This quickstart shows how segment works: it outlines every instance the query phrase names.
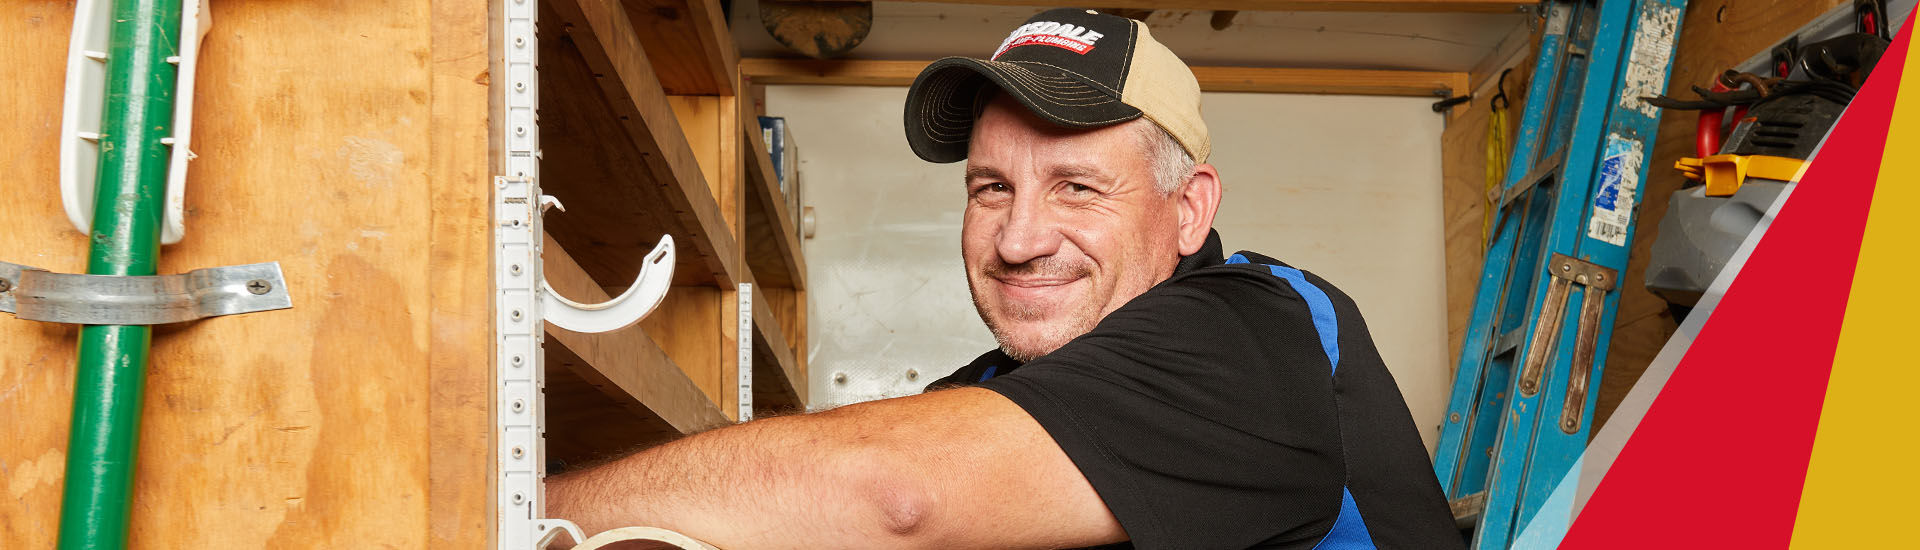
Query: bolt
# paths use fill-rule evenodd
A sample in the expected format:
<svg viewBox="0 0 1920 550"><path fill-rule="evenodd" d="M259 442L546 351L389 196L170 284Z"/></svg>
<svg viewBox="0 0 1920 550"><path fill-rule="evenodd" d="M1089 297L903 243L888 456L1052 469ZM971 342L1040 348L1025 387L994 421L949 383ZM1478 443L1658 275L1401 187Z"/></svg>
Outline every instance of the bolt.
<svg viewBox="0 0 1920 550"><path fill-rule="evenodd" d="M1597 281L1603 282L1605 279L1605 275L1603 274L1595 274L1593 278Z"/></svg>
<svg viewBox="0 0 1920 550"><path fill-rule="evenodd" d="M523 494L516 492L513 496L513 500L514 504L521 504L525 502L525 498Z"/></svg>
<svg viewBox="0 0 1920 550"><path fill-rule="evenodd" d="M843 371L839 373L835 373L833 377L833 381L835 384L839 384L843 385L847 383L848 377Z"/></svg>
<svg viewBox="0 0 1920 550"><path fill-rule="evenodd" d="M514 321L519 321L523 318L523 314L520 310L516 309L510 313L510 318Z"/></svg>
<svg viewBox="0 0 1920 550"><path fill-rule="evenodd" d="M516 91L523 91L527 88L524 82L516 82L514 85Z"/></svg>
<svg viewBox="0 0 1920 550"><path fill-rule="evenodd" d="M517 459L518 458L522 458L524 454L523 447L515 446L512 450L512 456Z"/></svg>
<svg viewBox="0 0 1920 550"><path fill-rule="evenodd" d="M263 295L268 293L272 289L272 285L267 281L260 279L256 279L248 282L246 285L247 290L254 295Z"/></svg>
<svg viewBox="0 0 1920 550"><path fill-rule="evenodd" d="M1561 271L1566 272L1570 271L1571 265L1572 264L1563 264L1560 266L1561 270Z"/></svg>
<svg viewBox="0 0 1920 550"><path fill-rule="evenodd" d="M12 284L9 280L4 278L0 278L0 293L8 292L11 288Z"/></svg>
<svg viewBox="0 0 1920 550"><path fill-rule="evenodd" d="M520 412L524 410L525 406L523 400L515 400L511 405L511 409L515 412Z"/></svg>
<svg viewBox="0 0 1920 550"><path fill-rule="evenodd" d="M1455 423L1459 422L1461 418L1459 413L1452 413L1449 417L1449 421Z"/></svg>
<svg viewBox="0 0 1920 550"><path fill-rule="evenodd" d="M516 47L524 47L525 43L524 37L517 37L513 40Z"/></svg>
<svg viewBox="0 0 1920 550"><path fill-rule="evenodd" d="M909 369L906 374L908 380L917 380L919 374L916 369Z"/></svg>
<svg viewBox="0 0 1920 550"><path fill-rule="evenodd" d="M511 362L512 366L517 367L522 366L524 362L524 358L520 355L516 355L511 358Z"/></svg>

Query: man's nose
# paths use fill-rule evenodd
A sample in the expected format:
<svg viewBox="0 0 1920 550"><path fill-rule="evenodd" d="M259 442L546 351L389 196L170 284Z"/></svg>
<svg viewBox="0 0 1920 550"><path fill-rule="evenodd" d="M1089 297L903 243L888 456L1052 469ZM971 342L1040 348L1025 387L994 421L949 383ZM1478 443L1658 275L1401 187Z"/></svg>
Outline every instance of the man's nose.
<svg viewBox="0 0 1920 550"><path fill-rule="evenodd" d="M1064 237L1041 197L1018 197L1011 209L1006 223L998 237L997 250L1003 262L1010 265L1019 265L1035 259L1056 254Z"/></svg>

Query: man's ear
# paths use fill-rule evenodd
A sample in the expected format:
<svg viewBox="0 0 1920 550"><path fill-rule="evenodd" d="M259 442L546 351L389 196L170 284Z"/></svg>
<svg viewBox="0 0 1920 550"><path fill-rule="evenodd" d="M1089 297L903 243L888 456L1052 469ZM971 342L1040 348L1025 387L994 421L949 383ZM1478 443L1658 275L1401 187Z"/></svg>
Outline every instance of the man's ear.
<svg viewBox="0 0 1920 550"><path fill-rule="evenodd" d="M1212 227L1223 191L1217 170L1211 164L1201 164L1196 166L1188 182L1175 197L1180 214L1179 238L1178 244L1181 256L1197 253L1204 244Z"/></svg>

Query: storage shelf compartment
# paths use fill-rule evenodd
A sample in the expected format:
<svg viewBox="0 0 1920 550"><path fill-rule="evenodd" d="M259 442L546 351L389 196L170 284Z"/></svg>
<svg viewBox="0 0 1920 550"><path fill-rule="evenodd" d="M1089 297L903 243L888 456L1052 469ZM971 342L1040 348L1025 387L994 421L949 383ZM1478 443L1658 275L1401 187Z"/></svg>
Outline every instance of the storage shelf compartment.
<svg viewBox="0 0 1920 550"><path fill-rule="evenodd" d="M721 409L639 325L599 334L575 333L548 324L546 330L549 424L564 429L548 429L551 456L568 463L598 458L608 452L617 452L726 424L728 420ZM601 303L610 297L550 235L545 242L542 257L546 280L557 291L575 300Z"/></svg>
<svg viewBox="0 0 1920 550"><path fill-rule="evenodd" d="M743 116L743 149L746 153L745 188L750 197L746 200L745 251L747 267L759 283L768 287L804 289L806 269L800 239L795 230L795 213L788 209L786 199L779 189L777 174L773 167L766 143L762 139L757 119Z"/></svg>
<svg viewBox="0 0 1920 550"><path fill-rule="evenodd" d="M753 403L756 411L791 412L805 409L808 401L807 373L795 350L801 347L788 337L805 328L789 325L795 317L794 313L778 311L773 304L791 304L795 291L772 288L758 287L752 297L753 325Z"/></svg>
<svg viewBox="0 0 1920 550"><path fill-rule="evenodd" d="M542 190L562 201L567 211L549 213L547 230L573 253L593 279L607 285L624 285L638 273L640 261L662 233L674 236L678 248L675 285L731 286L739 277L735 242L707 177L704 173L627 14L601 0L542 2L540 58Z"/></svg>

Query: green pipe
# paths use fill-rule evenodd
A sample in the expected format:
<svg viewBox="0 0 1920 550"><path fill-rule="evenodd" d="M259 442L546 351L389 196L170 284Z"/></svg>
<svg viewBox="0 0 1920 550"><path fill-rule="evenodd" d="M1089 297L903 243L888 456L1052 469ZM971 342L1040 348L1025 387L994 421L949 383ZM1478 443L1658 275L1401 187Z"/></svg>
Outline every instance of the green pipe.
<svg viewBox="0 0 1920 550"><path fill-rule="evenodd" d="M89 275L155 276L170 147L160 141L171 134L177 67L166 59L179 54L180 0L114 0L88 266ZM145 372L149 359L151 327L86 325L81 328L59 536L60 549L108 549L126 547L132 486Z"/></svg>

